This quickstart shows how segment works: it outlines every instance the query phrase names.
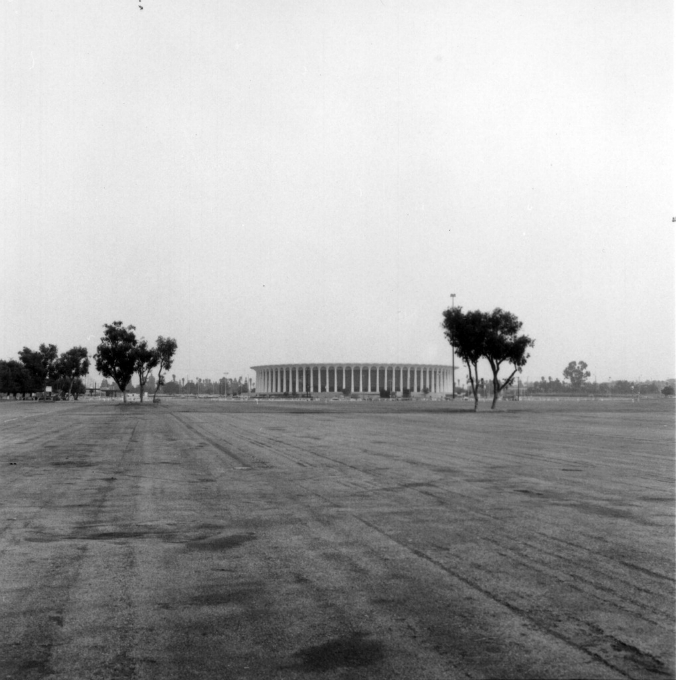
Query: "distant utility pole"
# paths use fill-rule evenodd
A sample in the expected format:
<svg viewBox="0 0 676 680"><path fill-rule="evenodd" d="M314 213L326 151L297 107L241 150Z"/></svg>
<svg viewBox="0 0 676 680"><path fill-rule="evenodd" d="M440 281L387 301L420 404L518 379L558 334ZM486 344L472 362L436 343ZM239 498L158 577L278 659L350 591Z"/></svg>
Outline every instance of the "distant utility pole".
<svg viewBox="0 0 676 680"><path fill-rule="evenodd" d="M452 345L452 399L455 399L455 375L454 356L455 354L454 345ZM454 307L454 301L456 294L451 294L452 302L452 310Z"/></svg>

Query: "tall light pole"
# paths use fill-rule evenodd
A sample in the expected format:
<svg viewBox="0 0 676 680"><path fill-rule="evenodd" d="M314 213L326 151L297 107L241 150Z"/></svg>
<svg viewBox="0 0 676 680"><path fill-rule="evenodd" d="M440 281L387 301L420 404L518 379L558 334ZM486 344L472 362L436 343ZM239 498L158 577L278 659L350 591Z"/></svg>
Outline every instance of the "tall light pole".
<svg viewBox="0 0 676 680"><path fill-rule="evenodd" d="M455 374L454 357L455 353L454 346L452 343L452 399L455 399ZM454 301L456 294L451 294L452 304L452 309L454 309Z"/></svg>

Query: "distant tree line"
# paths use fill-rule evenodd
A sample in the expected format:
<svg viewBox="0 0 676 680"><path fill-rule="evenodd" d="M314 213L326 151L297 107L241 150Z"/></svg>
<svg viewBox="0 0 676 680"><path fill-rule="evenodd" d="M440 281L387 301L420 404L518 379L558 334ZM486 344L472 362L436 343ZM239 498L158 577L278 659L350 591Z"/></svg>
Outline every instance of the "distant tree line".
<svg viewBox="0 0 676 680"><path fill-rule="evenodd" d="M165 383L162 389L163 394L176 395L182 394L189 395L237 396L249 393L249 382L243 377L235 378L231 379L227 378L222 378L218 380L212 380L207 378L183 379L177 380L175 375L172 375L172 380Z"/></svg>
<svg viewBox="0 0 676 680"><path fill-rule="evenodd" d="M54 394L66 399L72 398L77 399L85 390L83 379L88 373L90 364L87 349L78 345L59 355L57 346L52 344L41 344L36 351L25 346L18 354L19 360L0 360L0 392L16 398L20 394L24 400L27 396L45 392L49 387Z"/></svg>
<svg viewBox="0 0 676 680"><path fill-rule="evenodd" d="M639 395L658 394L660 390L660 383L653 381L637 382L622 380L599 382L590 382L591 373L586 362L582 361L572 361L562 370L563 379L541 376L540 380L529 384L526 391L528 395L547 394L578 394L594 396L631 395Z"/></svg>

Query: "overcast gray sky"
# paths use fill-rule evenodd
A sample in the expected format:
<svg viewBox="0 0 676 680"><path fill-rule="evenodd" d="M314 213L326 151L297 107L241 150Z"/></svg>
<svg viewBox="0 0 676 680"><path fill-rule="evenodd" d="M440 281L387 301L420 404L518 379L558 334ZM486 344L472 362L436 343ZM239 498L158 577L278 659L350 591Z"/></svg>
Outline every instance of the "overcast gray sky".
<svg viewBox="0 0 676 680"><path fill-rule="evenodd" d="M121 320L152 341L160 334L176 337L179 347L173 372L181 376L212 378L240 375L256 364L313 361L452 362L439 322L452 294L465 309L502 307L517 314L536 343L524 376L559 376L569 360L585 360L598 380L674 377L674 265L673 4L666 0L437 1L413 0L141 0L3 0L1 7L0 359L16 358L16 351L51 341L62 351L81 344L94 353L104 323Z"/></svg>

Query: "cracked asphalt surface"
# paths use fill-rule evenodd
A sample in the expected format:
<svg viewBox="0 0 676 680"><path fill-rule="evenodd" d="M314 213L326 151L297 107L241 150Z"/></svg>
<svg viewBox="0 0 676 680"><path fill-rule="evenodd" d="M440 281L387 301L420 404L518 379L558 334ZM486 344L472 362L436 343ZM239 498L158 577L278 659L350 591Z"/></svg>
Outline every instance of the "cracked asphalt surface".
<svg viewBox="0 0 676 680"><path fill-rule="evenodd" d="M0 678L11 679L365 678L447 679L462 678L674 678L674 401L500 404L500 411L474 413L463 403L294 402L278 403L166 400L159 404L0 402Z"/></svg>

